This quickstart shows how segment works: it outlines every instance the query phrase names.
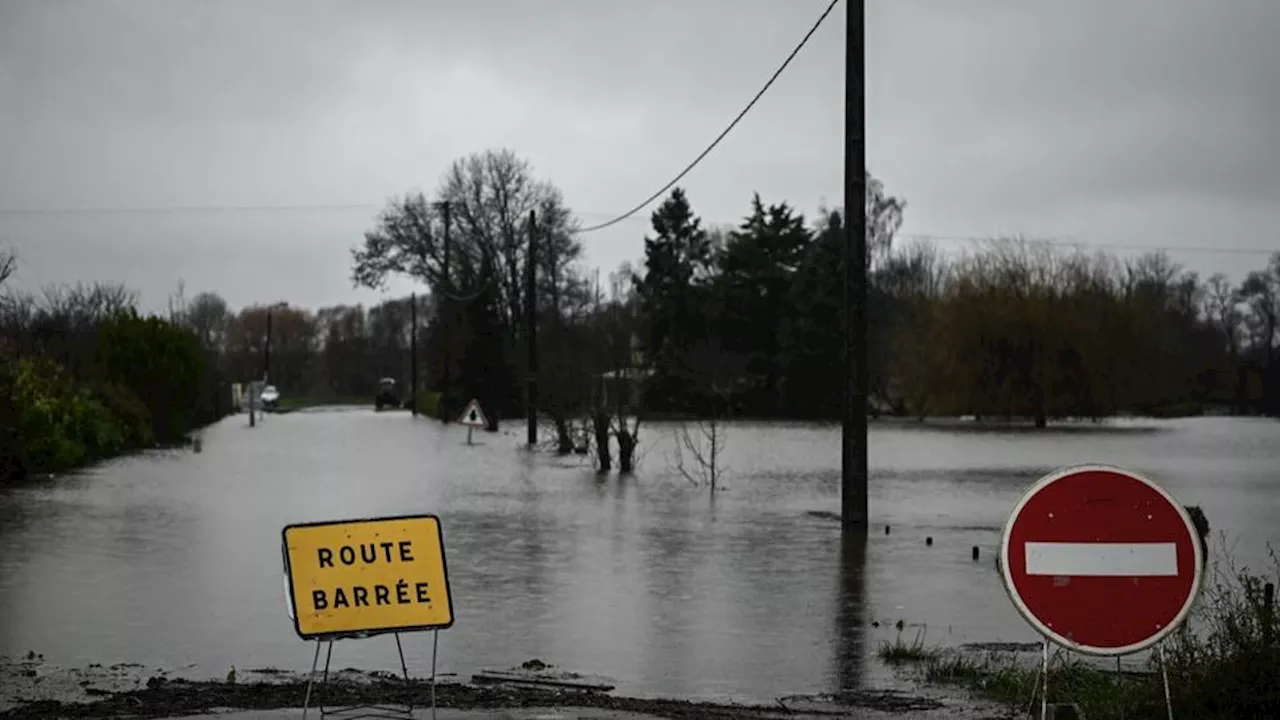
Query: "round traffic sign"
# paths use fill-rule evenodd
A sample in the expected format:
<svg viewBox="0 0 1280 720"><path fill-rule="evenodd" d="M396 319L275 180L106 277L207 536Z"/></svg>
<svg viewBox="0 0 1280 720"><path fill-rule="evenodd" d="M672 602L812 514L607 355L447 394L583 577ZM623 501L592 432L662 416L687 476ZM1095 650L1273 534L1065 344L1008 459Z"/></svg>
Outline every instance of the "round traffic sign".
<svg viewBox="0 0 1280 720"><path fill-rule="evenodd" d="M1036 482L1018 502L1005 525L1000 551L1001 575L1012 602L1025 619L1044 636L1069 649L1090 655L1117 656L1140 651L1160 641L1185 620L1197 595L1202 577L1202 553L1198 531L1184 508L1154 482L1138 474L1108 465L1084 465L1055 471Z"/></svg>

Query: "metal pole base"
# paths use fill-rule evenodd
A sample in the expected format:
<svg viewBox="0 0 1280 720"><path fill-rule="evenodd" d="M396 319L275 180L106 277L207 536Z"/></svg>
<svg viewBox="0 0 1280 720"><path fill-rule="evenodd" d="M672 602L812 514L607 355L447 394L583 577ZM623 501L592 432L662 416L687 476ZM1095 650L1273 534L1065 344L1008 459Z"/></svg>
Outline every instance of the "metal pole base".
<svg viewBox="0 0 1280 720"><path fill-rule="evenodd" d="M323 690L328 683L334 639L325 640L318 639L308 680L303 709L303 720L307 718L317 686L320 688L321 701L316 708L322 720L326 718L339 718L346 720L378 719L383 720L412 720L414 707L411 701L405 705L391 705L373 704L333 707L326 707L322 704ZM436 657L438 645L438 631L432 631L435 636L433 643L430 704L433 720L436 715ZM411 684L399 633L394 633L404 683L407 689ZM315 680L322 643L327 643L326 658L319 683Z"/></svg>

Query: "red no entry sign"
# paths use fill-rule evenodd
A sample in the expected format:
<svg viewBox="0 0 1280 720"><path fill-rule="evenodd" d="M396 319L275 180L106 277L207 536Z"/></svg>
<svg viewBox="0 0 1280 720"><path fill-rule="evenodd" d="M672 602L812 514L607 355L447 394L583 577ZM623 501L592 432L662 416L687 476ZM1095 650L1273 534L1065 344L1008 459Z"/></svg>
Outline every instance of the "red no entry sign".
<svg viewBox="0 0 1280 720"><path fill-rule="evenodd" d="M1001 570L1005 586L1017 610L1043 635L1069 649L1092 655L1125 655L1154 645L1185 620L1198 592L1202 574L1200 536L1184 508L1155 483L1135 473L1112 467L1091 465L1062 469L1041 479L1019 500L1006 524L1001 546Z"/></svg>

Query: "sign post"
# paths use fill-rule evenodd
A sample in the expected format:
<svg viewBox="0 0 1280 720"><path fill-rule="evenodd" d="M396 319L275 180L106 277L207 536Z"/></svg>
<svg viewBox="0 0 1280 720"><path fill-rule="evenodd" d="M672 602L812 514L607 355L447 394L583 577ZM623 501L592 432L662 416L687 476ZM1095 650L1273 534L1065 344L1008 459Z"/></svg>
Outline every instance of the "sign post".
<svg viewBox="0 0 1280 720"><path fill-rule="evenodd" d="M1156 646L1187 619L1200 588L1204 561L1198 531L1186 510L1156 483L1138 474L1112 466L1084 465L1060 469L1041 478L1019 499L1004 528L1000 551L1000 568L1004 585L1017 611L1045 638L1044 655L1045 690L1042 699L1042 715L1047 709L1047 667L1049 643L1087 655L1120 657Z"/></svg>
<svg viewBox="0 0 1280 720"><path fill-rule="evenodd" d="M322 643L328 645L321 686L327 681L334 641L342 639L365 638L382 634L394 634L404 680L410 681L399 634L430 630L433 634L431 682L431 702L434 715L438 631L452 626L454 619L440 520L432 514L296 524L284 527L282 535L288 609L298 636L317 643L304 706L304 719L310 702ZM411 718L412 704L407 708L361 707L362 717ZM320 716L350 712L353 708L327 710L321 705Z"/></svg>
<svg viewBox="0 0 1280 720"><path fill-rule="evenodd" d="M469 402L465 409L459 417L458 422L467 427L467 445L473 444L473 431L477 428L482 428L487 426L487 421L478 401L479 400L473 398Z"/></svg>

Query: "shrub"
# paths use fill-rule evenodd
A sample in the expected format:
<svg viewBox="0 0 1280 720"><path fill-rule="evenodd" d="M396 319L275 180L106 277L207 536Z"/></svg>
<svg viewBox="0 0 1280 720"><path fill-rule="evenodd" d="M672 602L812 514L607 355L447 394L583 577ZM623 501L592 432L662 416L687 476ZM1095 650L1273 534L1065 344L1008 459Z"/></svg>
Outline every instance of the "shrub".
<svg viewBox="0 0 1280 720"><path fill-rule="evenodd" d="M6 411L11 424L4 441L4 466L7 476L20 476L30 472L53 472L68 469L121 451L127 445L111 412L89 392L76 389L61 367L50 361L24 359L8 366L5 373L5 383L10 404Z"/></svg>
<svg viewBox="0 0 1280 720"><path fill-rule="evenodd" d="M133 448L147 447L154 444L151 413L147 406L129 389L118 383L103 382L94 385L94 393L115 418L126 445Z"/></svg>
<svg viewBox="0 0 1280 720"><path fill-rule="evenodd" d="M118 383L132 391L149 409L154 439L167 444L181 438L193 427L196 409L202 401L206 368L204 352L195 333L156 317L141 317L133 309L117 314L103 324L98 337L97 359L105 381Z"/></svg>
<svg viewBox="0 0 1280 720"><path fill-rule="evenodd" d="M438 392L423 391L418 393L417 400L417 408L418 412L429 417L437 419L442 419L442 395Z"/></svg>
<svg viewBox="0 0 1280 720"><path fill-rule="evenodd" d="M1261 574L1233 567L1230 563L1206 571L1206 580L1190 622L1165 640L1164 650L1171 696L1176 715L1204 720L1269 717L1280 715L1280 616L1274 597L1274 586L1280 579L1280 561L1272 550L1272 570ZM1052 665L1048 685L1050 702L1076 702L1088 718L1164 719L1166 715L1164 688L1157 654L1153 654L1146 674L1122 677L1102 665L1074 658ZM1030 667L1011 656L991 655L981 659L957 652L903 645L882 648L882 659L893 664L917 664L930 682L962 685L986 697L1024 707L1037 691L1038 662Z"/></svg>

